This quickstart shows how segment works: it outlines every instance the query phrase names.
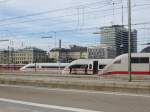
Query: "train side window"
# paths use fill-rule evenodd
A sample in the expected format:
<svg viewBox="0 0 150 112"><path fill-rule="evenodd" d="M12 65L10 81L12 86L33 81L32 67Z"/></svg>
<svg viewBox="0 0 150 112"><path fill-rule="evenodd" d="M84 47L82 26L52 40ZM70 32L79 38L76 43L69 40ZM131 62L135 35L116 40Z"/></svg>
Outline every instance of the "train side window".
<svg viewBox="0 0 150 112"><path fill-rule="evenodd" d="M149 63L149 58L141 58L140 61L140 63Z"/></svg>
<svg viewBox="0 0 150 112"><path fill-rule="evenodd" d="M121 58L120 60L117 60L113 63L116 64L121 64Z"/></svg>
<svg viewBox="0 0 150 112"><path fill-rule="evenodd" d="M87 65L81 65L80 68L86 68Z"/></svg>
<svg viewBox="0 0 150 112"><path fill-rule="evenodd" d="M89 69L92 69L92 64L89 64Z"/></svg>
<svg viewBox="0 0 150 112"><path fill-rule="evenodd" d="M135 57L131 58L131 63L149 63L149 58L147 57Z"/></svg>
<svg viewBox="0 0 150 112"><path fill-rule="evenodd" d="M99 65L99 69L103 69L106 65Z"/></svg>
<svg viewBox="0 0 150 112"><path fill-rule="evenodd" d="M88 66L86 65L72 65L71 68L86 68Z"/></svg>
<svg viewBox="0 0 150 112"><path fill-rule="evenodd" d="M139 63L139 58L131 58L131 63Z"/></svg>
<svg viewBox="0 0 150 112"><path fill-rule="evenodd" d="M40 68L65 68L62 66L43 66Z"/></svg>

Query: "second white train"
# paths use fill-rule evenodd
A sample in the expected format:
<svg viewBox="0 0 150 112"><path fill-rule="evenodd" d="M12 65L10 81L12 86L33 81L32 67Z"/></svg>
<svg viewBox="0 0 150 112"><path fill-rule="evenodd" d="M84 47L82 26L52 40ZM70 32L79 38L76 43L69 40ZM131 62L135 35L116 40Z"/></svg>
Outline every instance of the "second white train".
<svg viewBox="0 0 150 112"><path fill-rule="evenodd" d="M131 74L134 75L150 75L150 53L132 53L131 60ZM122 55L121 55L117 57L110 63L106 66L104 68L98 75L128 75L128 54L124 54Z"/></svg>
<svg viewBox="0 0 150 112"><path fill-rule="evenodd" d="M63 71L64 74L90 74L88 75L93 74L97 74L107 65L112 62L113 59L80 59L76 60L72 62L67 66L65 68Z"/></svg>

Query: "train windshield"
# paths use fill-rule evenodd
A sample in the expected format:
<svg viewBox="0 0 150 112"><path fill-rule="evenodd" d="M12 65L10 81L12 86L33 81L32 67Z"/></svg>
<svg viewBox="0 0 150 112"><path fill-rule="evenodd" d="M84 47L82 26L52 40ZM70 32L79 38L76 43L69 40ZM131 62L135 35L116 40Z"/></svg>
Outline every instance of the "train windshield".
<svg viewBox="0 0 150 112"><path fill-rule="evenodd" d="M99 69L103 69L106 65L102 64L104 65L99 65Z"/></svg>
<svg viewBox="0 0 150 112"><path fill-rule="evenodd" d="M26 68L35 68L35 66L29 66Z"/></svg>

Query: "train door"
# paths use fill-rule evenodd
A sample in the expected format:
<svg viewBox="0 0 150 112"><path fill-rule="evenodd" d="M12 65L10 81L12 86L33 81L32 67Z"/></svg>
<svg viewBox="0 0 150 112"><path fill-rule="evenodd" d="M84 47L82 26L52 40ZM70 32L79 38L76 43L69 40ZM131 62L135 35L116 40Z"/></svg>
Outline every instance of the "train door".
<svg viewBox="0 0 150 112"><path fill-rule="evenodd" d="M98 74L98 61L93 61L93 74Z"/></svg>

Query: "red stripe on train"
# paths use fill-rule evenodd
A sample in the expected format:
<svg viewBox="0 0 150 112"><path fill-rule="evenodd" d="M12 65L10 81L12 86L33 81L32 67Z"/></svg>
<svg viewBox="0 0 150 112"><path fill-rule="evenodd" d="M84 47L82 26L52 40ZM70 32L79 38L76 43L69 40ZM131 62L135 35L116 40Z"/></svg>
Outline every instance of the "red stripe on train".
<svg viewBox="0 0 150 112"><path fill-rule="evenodd" d="M109 72L101 74L98 75L128 75L128 71L112 71L114 72ZM150 72L148 71L134 71L132 72L131 73L131 74L136 75L150 75Z"/></svg>

